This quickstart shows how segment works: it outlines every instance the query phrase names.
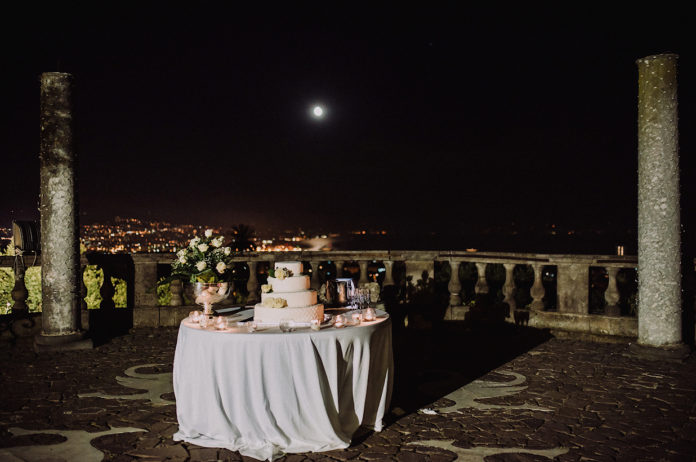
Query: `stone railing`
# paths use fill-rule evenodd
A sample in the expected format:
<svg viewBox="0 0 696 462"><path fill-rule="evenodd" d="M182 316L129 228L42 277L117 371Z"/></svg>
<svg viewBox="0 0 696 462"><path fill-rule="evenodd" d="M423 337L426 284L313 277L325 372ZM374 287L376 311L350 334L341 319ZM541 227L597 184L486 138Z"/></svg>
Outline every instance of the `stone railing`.
<svg viewBox="0 0 696 462"><path fill-rule="evenodd" d="M618 316L619 293L616 281L620 268L635 268L638 263L634 256L561 255L483 252L437 251L346 251L342 252L277 252L249 253L234 260L247 264L250 276L245 284L250 303L258 299L260 265L272 265L274 261L303 260L311 270L311 288L320 289L325 273L315 269L335 265L341 272L345 265L358 265L357 281L360 286L372 281L368 276L368 267L377 263L382 268L381 293L389 286L399 286L409 275L415 283L426 271L429 278L435 278L435 267L451 267L448 286L449 301L444 320L460 320L466 318L469 308L462 300L462 282L459 278L459 266L471 262L477 267L478 279L475 284L475 295L480 296L488 293L490 284L486 277L487 265L498 264L504 268L505 280L502 290L504 302L508 306L507 319L539 327L606 335L633 337L637 336L637 321L635 317ZM133 315L135 325L176 325L188 312L191 307L184 306L183 285L175 280L171 285L171 307L157 307L157 283L175 257L173 254L134 254L128 255L88 254L82 257L82 265L95 264L104 269L105 275L125 279L128 287L128 308L135 308ZM604 268L608 279L604 297L607 315L589 314L590 271L592 267ZM517 265L530 266L533 272L533 283L529 291L531 302L528 306L517 308L514 295L517 288L513 272ZM542 269L547 266L556 267L556 311L543 311L545 290L542 280ZM13 312L25 311L27 295L21 274L16 274L12 297L14 301ZM114 292L110 277L105 277L100 292L103 298L100 308L109 310L115 306L112 299ZM0 267L14 267L14 257L0 257ZM33 257L24 257L26 266L41 263ZM83 286L83 297L87 293ZM516 319L515 315L525 311Z"/></svg>

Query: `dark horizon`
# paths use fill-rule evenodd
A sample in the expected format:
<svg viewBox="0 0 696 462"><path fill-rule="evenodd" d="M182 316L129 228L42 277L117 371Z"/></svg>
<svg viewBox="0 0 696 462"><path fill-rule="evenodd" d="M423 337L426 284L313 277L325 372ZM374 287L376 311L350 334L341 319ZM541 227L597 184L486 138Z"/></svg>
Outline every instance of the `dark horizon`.
<svg viewBox="0 0 696 462"><path fill-rule="evenodd" d="M9 50L1 90L7 105L3 115L1 146L7 168L0 201L0 219L5 227L13 220L38 219L39 74L59 69L75 77L76 144L81 222L100 222L117 215L154 218L175 223L199 223L222 226L247 223L259 229L274 227L378 228L445 233L517 223L525 226L555 223L570 228L603 227L611 233L637 229L637 59L657 52L679 53L679 93L682 201L686 233L694 188L693 136L688 129L694 119L694 52L687 15L586 13L467 9L450 5L413 9L370 8L370 13L338 7L297 8L260 12L209 8L187 11L153 5L137 7L124 4L103 12L86 7L24 12L2 33ZM328 108L325 120L312 120L307 111L317 102Z"/></svg>

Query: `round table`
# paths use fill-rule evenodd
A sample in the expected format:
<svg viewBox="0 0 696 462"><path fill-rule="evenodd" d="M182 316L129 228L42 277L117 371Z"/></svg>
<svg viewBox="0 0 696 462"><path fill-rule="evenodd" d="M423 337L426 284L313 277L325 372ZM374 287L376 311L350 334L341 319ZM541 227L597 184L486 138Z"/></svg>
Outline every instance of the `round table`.
<svg viewBox="0 0 696 462"><path fill-rule="evenodd" d="M340 328L330 327L317 331L306 329L283 333L276 328L251 333L241 332L219 332L211 328L203 329L185 319L179 330L174 362L173 379L179 429L173 438L206 447L226 448L254 458L272 460L286 453L318 452L348 447L353 435L361 425L381 431L383 417L389 405L393 382L393 367L391 321L386 316L370 323Z"/></svg>

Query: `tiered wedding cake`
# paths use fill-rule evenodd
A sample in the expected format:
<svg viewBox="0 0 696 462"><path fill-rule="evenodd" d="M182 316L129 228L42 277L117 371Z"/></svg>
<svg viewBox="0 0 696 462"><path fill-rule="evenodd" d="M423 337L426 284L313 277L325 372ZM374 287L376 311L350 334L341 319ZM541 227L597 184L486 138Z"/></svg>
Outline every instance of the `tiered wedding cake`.
<svg viewBox="0 0 696 462"><path fill-rule="evenodd" d="M268 278L268 284L262 286L261 303L255 305L254 314L254 321L261 323L278 323L282 320L291 320L297 322L309 322L315 319L323 321L324 308L323 304L317 304L317 290L310 290L310 277L302 274L302 262L276 262L274 266L274 276Z"/></svg>

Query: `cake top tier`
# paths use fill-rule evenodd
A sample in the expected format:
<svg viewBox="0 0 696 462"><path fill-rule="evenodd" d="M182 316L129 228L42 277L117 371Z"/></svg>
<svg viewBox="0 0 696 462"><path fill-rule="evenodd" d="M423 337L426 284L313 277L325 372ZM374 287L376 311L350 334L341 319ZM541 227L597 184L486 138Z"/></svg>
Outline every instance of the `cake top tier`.
<svg viewBox="0 0 696 462"><path fill-rule="evenodd" d="M302 274L303 268L302 262L295 262L290 261L286 262L275 262L274 267L276 271L282 268L286 268L292 272L294 276L298 276Z"/></svg>

